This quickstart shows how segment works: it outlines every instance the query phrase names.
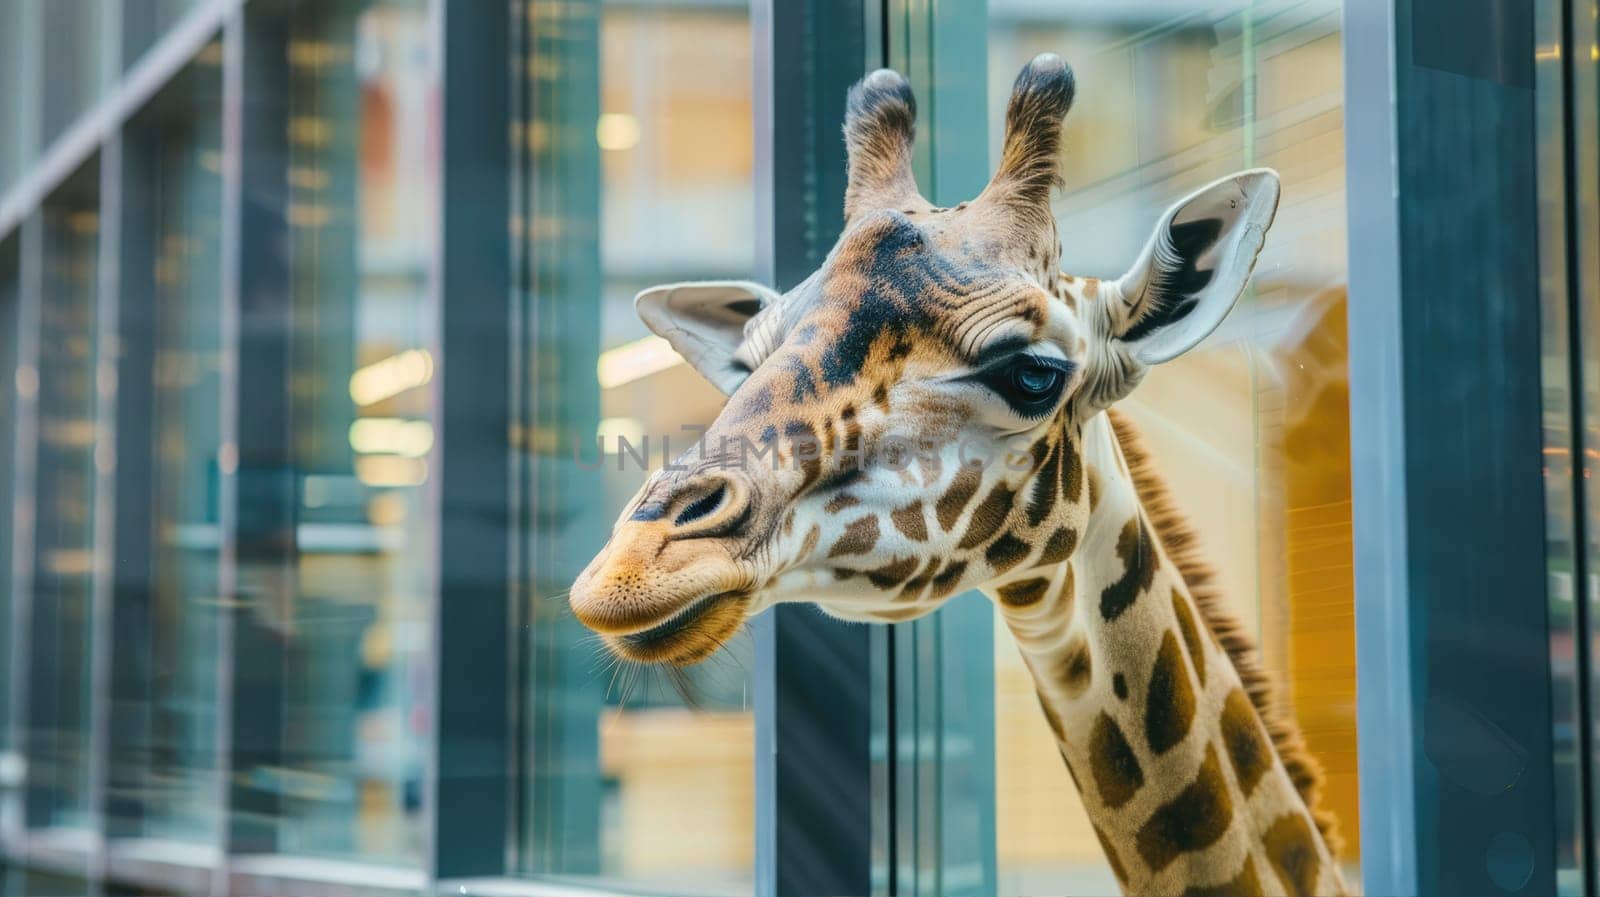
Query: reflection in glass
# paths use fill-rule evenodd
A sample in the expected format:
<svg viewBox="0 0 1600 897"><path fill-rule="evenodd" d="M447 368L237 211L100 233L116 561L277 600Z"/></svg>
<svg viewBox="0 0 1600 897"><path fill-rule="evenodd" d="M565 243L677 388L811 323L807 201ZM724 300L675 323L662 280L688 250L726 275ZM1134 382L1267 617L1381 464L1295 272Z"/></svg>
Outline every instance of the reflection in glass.
<svg viewBox="0 0 1600 897"><path fill-rule="evenodd" d="M94 459L96 399L95 374L97 257L100 226L94 194L98 165L87 166L42 209L43 260L37 371L20 378L19 385L37 389L37 431L33 552L32 637L30 641L32 675L25 737L29 780L28 821L33 826L86 826L89 822L89 652L95 468Z"/></svg>
<svg viewBox="0 0 1600 897"><path fill-rule="evenodd" d="M997 158L1001 118L1015 71L1034 53L1061 53L1077 71L1078 94L1065 129L1066 194L1056 202L1065 270L1077 275L1116 278L1132 263L1162 211L1184 194L1232 170L1274 166L1283 177L1283 201L1248 291L1218 333L1190 355L1156 369L1121 407L1140 429L1182 507L1193 520L1235 611L1260 640L1263 658L1327 774L1323 800L1340 818L1347 864L1359 861L1355 729L1353 591L1346 352L1342 83L1339 0L1224 4L1132 2L1106 5L1095 17L1047 13L1037 4L995 0L989 7L991 158ZM998 849L1003 892L1113 893L1117 889L1034 699L1032 685L1014 647L996 646Z"/></svg>
<svg viewBox="0 0 1600 897"><path fill-rule="evenodd" d="M749 640L741 635L717 657L687 672L685 688L698 699L691 711L659 670L614 666L567 610L563 595L584 562L598 551L616 514L648 473L617 453L619 436L636 445L650 436L650 466L661 465L663 435L681 451L693 439L681 427L708 423L723 398L649 334L632 310L632 296L646 285L690 278L749 276L754 264L750 33L745 8L724 3L654 5L525 1L520 70L528 73L516 135L522 190L517 199L519 352L523 368L519 434L520 604L529 624L525 658L523 756L531 757L522 804L523 871L536 875L584 876L627 881L629 887L743 893L753 889L753 723L748 696Z"/></svg>
<svg viewBox="0 0 1600 897"><path fill-rule="evenodd" d="M201 4L201 0L119 0L122 5L123 39L122 60L125 69L131 68L155 42L178 22L183 15Z"/></svg>
<svg viewBox="0 0 1600 897"><path fill-rule="evenodd" d="M21 174L23 166L34 157L37 130L35 126L38 105L36 41L32 39L37 21L37 0L12 0L0 6L0 191L4 190Z"/></svg>
<svg viewBox="0 0 1600 897"><path fill-rule="evenodd" d="M126 375L119 384L120 508L138 501L144 519L121 512L119 522L147 529L149 534L119 533L118 548L144 556L118 558L115 567L118 671L113 686L111 810L115 831L208 841L218 834L216 797L219 634L218 570L221 442L221 268L220 45L202 50L198 62L128 127L124 155L125 248L119 318L125 352L134 353L147 383Z"/></svg>
<svg viewBox="0 0 1600 897"><path fill-rule="evenodd" d="M41 95L40 117L43 146L47 146L59 136L101 96L104 71L104 27L107 20L104 0L31 0L38 5L36 13L39 18L42 71L36 89Z"/></svg>
<svg viewBox="0 0 1600 897"><path fill-rule="evenodd" d="M428 298L435 182L431 157L437 126L429 83L426 3L419 0L253 3L249 28L258 38L246 59L263 90L246 126L245 239L253 248L242 289L244 354L240 397L239 566L240 611L234 624L241 707L257 707L240 739L233 819L261 849L417 866L423 853L421 818L423 760L432 707L427 651L436 535L424 500L434 445L433 369L434 311Z"/></svg>

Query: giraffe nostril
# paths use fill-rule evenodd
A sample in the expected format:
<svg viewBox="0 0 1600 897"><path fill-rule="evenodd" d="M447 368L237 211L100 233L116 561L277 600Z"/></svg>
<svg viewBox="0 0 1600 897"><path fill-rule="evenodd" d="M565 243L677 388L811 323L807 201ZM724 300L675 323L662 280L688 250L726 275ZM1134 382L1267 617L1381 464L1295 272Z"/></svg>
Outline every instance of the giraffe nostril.
<svg viewBox="0 0 1600 897"><path fill-rule="evenodd" d="M719 485L711 492L685 506L674 521L674 526L682 526L709 515L721 505L727 494L727 487L725 483Z"/></svg>

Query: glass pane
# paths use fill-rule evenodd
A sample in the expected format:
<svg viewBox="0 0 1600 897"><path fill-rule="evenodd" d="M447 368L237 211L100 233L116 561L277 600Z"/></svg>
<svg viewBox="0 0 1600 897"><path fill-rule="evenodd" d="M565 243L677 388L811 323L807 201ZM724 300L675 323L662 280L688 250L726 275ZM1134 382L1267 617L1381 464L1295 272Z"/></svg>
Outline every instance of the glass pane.
<svg viewBox="0 0 1600 897"><path fill-rule="evenodd" d="M1023 63L1042 50L1060 53L1077 71L1077 98L1064 132L1066 189L1054 208L1063 239L1062 269L1075 275L1115 279L1132 264L1164 209L1195 188L1235 170L1270 165L1282 175L1282 202L1250 288L1219 331L1183 359L1155 368L1120 408L1142 434L1180 507L1197 529L1220 590L1262 648L1262 660L1326 774L1322 803L1339 817L1347 866L1359 862L1351 520L1345 334L1345 243L1340 3L1336 0L1245 2L1129 2L1099 5L1093 18L1028 3L993 0L990 5L990 158L998 159L1002 120L1012 80ZM1115 893L1116 884L1037 704L1031 679L1014 647L1002 643L996 651L998 845L1002 892Z"/></svg>
<svg viewBox="0 0 1600 897"><path fill-rule="evenodd" d="M42 88L41 124L43 145L47 146L61 134L101 96L103 79L105 0L33 0L39 3L42 55L42 78L37 82Z"/></svg>
<svg viewBox="0 0 1600 897"><path fill-rule="evenodd" d="M15 425L0 432L0 675L6 682L0 686L0 781L6 781L17 763L6 758L13 745L14 722L11 717L13 606L12 598L13 580L12 550L14 501L13 482L16 446ZM17 239L0 242L0 421L17 421L17 394L18 306L20 298L20 273L18 265Z"/></svg>
<svg viewBox="0 0 1600 897"><path fill-rule="evenodd" d="M8 0L0 6L0 190L4 190L22 174L22 166L33 157L36 131L34 123L38 103L36 42L32 39L38 18L36 4L40 0Z"/></svg>
<svg viewBox="0 0 1600 897"><path fill-rule="evenodd" d="M123 5L122 18L124 31L122 60L125 69L130 68L188 12L202 4L202 0L121 0Z"/></svg>
<svg viewBox="0 0 1600 897"><path fill-rule="evenodd" d="M436 535L425 497L436 423L431 388L436 314L428 295L433 234L436 111L428 77L428 22L424 0L253 3L247 61L259 93L247 110L245 224L248 239L281 248L247 260L242 340L250 359L242 372L254 384L241 390L241 432L250 435L240 457L240 595L248 610L236 616L236 643L246 710L259 690L270 703L252 721L263 743L251 739L237 785L248 790L234 823L250 827L278 853L328 855L416 867L423 853L422 776L431 712L427 658Z"/></svg>
<svg viewBox="0 0 1600 897"><path fill-rule="evenodd" d="M691 278L750 277L754 265L750 32L744 5L523 2L525 103L517 134L524 189L517 201L521 246L518 337L524 362L521 425L526 453L519 460L523 606L528 618L526 698L523 869L535 875L596 876L650 889L749 893L753 886L753 723L748 696L749 642L742 634L714 659L688 670L683 683L699 704L691 710L659 670L615 665L566 609L565 589L604 542L615 515L662 459L665 435L680 452L694 437L679 428L711 421L723 398L645 330L631 301L642 286ZM649 436L648 463L619 455L619 436L637 447Z"/></svg>
<svg viewBox="0 0 1600 897"><path fill-rule="evenodd" d="M113 714L111 820L118 833L211 841L219 832L216 801L217 758L218 570L221 434L221 270L220 45L214 44L126 130L124 181L124 257L119 318L124 350L132 353L147 382L126 374L119 383L119 441L125 450L135 438L149 444L119 458L119 523L141 523L148 533L119 534L118 546L148 557L117 557L115 598L118 632Z"/></svg>
<svg viewBox="0 0 1600 897"><path fill-rule="evenodd" d="M88 788L90 721L89 717L90 603L94 513L95 376L97 257L100 227L95 189L99 166L91 164L47 203L43 210L43 262L37 371L19 377L19 385L37 389L38 436L36 448L31 661L27 757L29 790L28 821L31 826L87 826L91 823Z"/></svg>

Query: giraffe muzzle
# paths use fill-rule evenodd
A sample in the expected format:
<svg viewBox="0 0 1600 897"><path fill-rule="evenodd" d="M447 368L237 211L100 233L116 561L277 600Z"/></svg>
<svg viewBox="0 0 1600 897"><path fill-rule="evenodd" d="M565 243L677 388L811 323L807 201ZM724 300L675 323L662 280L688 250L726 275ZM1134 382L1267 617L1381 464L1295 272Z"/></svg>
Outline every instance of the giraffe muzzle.
<svg viewBox="0 0 1600 897"><path fill-rule="evenodd" d="M687 665L705 659L733 635L745 618L753 583L749 572L736 556L752 512L752 487L743 477L726 472L699 472L679 478L664 478L650 484L616 526L610 541L576 580L569 601L577 620L601 635L612 652L633 660Z"/></svg>

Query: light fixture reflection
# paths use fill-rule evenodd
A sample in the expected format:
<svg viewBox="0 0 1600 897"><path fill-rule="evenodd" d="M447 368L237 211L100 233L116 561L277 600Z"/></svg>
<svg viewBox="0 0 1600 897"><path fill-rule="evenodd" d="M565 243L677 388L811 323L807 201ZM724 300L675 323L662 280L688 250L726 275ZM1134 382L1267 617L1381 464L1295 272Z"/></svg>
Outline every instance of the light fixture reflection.
<svg viewBox="0 0 1600 897"><path fill-rule="evenodd" d="M663 371L682 363L682 358L664 338L651 336L602 352L598 358L597 375L600 386L604 389L615 388Z"/></svg>

